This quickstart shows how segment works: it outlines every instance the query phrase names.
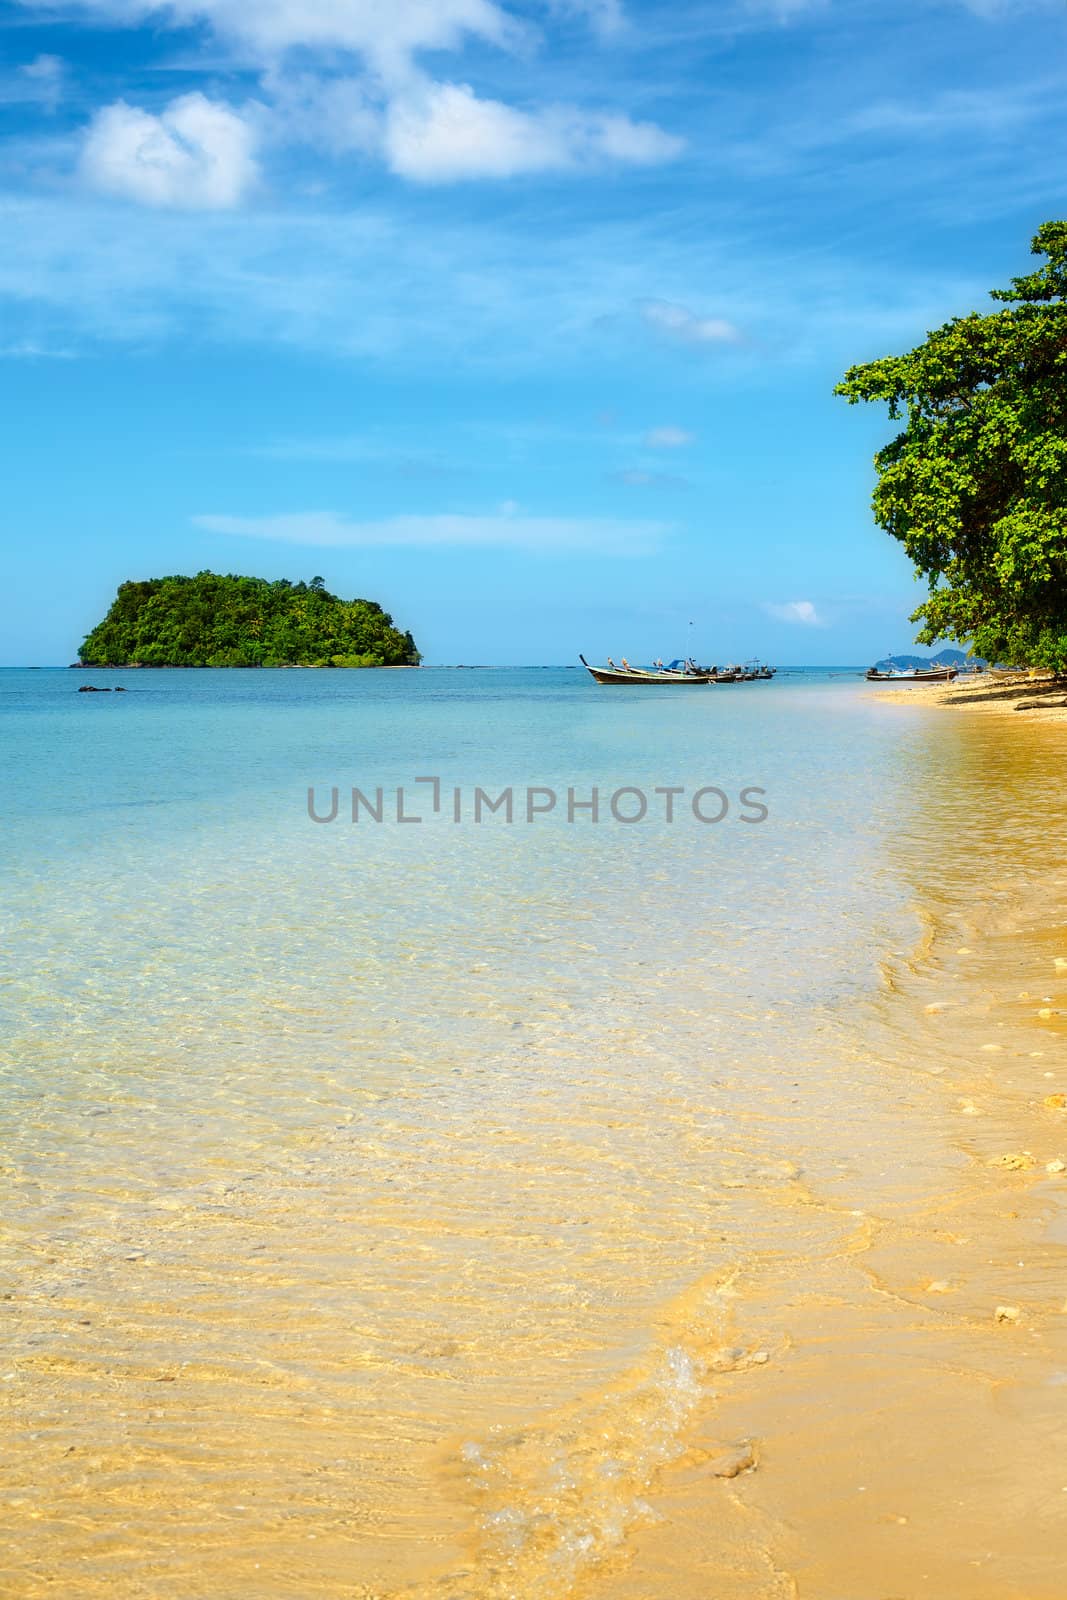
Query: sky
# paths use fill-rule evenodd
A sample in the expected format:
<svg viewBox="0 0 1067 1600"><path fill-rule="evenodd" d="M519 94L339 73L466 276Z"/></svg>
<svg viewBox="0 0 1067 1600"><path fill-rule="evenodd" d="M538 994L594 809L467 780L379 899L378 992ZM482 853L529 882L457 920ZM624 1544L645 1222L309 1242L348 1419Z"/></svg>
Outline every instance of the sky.
<svg viewBox="0 0 1067 1600"><path fill-rule="evenodd" d="M447 0L0 0L0 403L4 423L0 662L65 665L125 579L210 570L310 580L382 602L432 662L572 663L578 654L859 664L910 646L919 591L902 551L871 519L872 454L894 431L882 408L851 408L831 392L847 366L909 347L951 316L990 307L987 291L1030 269L1029 240L1042 220L1067 215L1067 6L1056 0Z"/></svg>

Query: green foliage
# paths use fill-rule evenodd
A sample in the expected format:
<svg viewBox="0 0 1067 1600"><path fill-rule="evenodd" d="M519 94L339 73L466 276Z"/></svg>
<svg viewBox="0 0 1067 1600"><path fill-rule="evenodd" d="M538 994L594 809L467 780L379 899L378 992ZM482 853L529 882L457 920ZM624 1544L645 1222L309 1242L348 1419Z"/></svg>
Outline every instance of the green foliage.
<svg viewBox="0 0 1067 1600"><path fill-rule="evenodd" d="M175 576L123 583L105 619L84 639L79 658L86 664L202 667L307 666L363 667L416 664L420 658L410 632L401 633L378 603L361 599L345 602L327 591L320 576L307 584L201 572L194 577Z"/></svg>
<svg viewBox="0 0 1067 1600"><path fill-rule="evenodd" d="M879 477L873 500L876 522L903 544L930 592L911 620L922 623L919 641L929 644L944 638L970 643L974 653L990 659L1067 671L1067 221L1043 225L1032 242L1033 254L1046 257L1044 266L991 295L1008 309L953 319L911 352L850 369L835 391L850 401L887 401L891 418L907 417L906 428L874 458Z"/></svg>

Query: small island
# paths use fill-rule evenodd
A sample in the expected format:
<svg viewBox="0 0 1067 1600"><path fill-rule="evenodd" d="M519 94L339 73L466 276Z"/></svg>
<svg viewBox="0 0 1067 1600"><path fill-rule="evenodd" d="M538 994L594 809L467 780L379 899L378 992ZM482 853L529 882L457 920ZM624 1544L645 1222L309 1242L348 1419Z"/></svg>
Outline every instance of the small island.
<svg viewBox="0 0 1067 1600"><path fill-rule="evenodd" d="M420 655L410 632L401 632L378 603L363 599L345 601L326 590L322 577L296 582L201 572L194 577L172 576L122 583L105 618L88 635L80 648L78 667L330 667L353 668L419 665Z"/></svg>

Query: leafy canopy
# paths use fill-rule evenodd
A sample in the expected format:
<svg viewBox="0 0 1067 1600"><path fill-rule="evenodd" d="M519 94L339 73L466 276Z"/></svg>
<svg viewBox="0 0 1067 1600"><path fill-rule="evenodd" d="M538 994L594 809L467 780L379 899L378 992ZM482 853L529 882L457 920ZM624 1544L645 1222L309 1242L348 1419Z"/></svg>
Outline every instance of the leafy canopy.
<svg viewBox="0 0 1067 1600"><path fill-rule="evenodd" d="M401 633L379 604L366 600L343 601L327 591L319 575L306 584L204 572L193 577L175 576L122 583L105 619L89 633L80 650L80 660L87 665L127 665L204 667L303 666L362 667L415 664L421 659L410 633Z"/></svg>
<svg viewBox="0 0 1067 1600"><path fill-rule="evenodd" d="M874 458L879 478L872 502L877 523L903 544L919 575L929 580L929 596L911 618L923 625L917 638L928 645L944 638L970 643L974 653L995 660L1067 671L1067 221L1044 223L1031 244L1033 254L1047 258L1044 265L991 296L1007 308L951 320L910 353L851 368L834 391L850 401L887 401L891 419L907 416L905 429Z"/></svg>

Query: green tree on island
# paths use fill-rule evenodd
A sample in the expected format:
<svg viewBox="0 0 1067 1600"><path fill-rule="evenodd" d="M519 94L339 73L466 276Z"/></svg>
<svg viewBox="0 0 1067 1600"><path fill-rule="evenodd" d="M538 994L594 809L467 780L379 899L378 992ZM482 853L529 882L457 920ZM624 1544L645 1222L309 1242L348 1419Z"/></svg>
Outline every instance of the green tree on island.
<svg viewBox="0 0 1067 1600"><path fill-rule="evenodd" d="M850 401L887 401L891 419L906 416L906 428L874 458L879 477L872 502L877 523L901 542L930 591L911 619L923 624L918 639L927 645L946 638L969 644L974 653L990 659L1067 671L1067 221L1044 223L1031 244L1033 253L1048 258L1038 270L991 294L1008 309L952 319L911 352L851 368L834 391Z"/></svg>
<svg viewBox="0 0 1067 1600"><path fill-rule="evenodd" d="M230 667L278 666L369 667L418 664L420 657L410 632L401 632L378 603L360 599L345 602L327 591L321 576L306 584L203 572L192 577L177 576L122 583L105 619L89 633L79 652L82 664L103 666Z"/></svg>

